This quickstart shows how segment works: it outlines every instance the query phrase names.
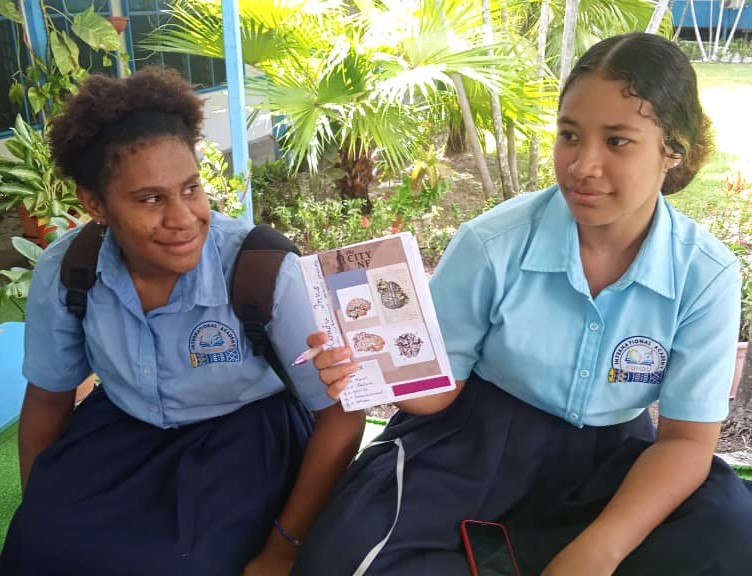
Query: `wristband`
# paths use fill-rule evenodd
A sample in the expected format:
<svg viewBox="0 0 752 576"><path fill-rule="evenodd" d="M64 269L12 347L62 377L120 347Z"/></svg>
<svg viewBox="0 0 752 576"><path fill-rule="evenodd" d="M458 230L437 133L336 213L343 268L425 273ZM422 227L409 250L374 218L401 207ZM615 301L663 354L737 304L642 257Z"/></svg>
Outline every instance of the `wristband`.
<svg viewBox="0 0 752 576"><path fill-rule="evenodd" d="M273 523L274 527L282 537L286 539L290 544L297 548L301 547L303 543L302 540L294 536L286 531L283 526L279 523L278 519L274 519Z"/></svg>

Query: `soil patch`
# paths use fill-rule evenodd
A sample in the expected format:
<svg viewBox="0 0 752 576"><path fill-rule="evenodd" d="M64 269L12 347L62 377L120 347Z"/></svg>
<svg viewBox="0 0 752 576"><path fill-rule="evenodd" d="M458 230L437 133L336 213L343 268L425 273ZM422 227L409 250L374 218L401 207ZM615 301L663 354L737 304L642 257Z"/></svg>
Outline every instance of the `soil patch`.
<svg viewBox="0 0 752 576"><path fill-rule="evenodd" d="M11 211L4 214L0 214L0 269L7 269L13 266L22 266L26 265L26 261L13 247L10 239L14 236L22 236L22 229L20 221L15 211Z"/></svg>
<svg viewBox="0 0 752 576"><path fill-rule="evenodd" d="M746 408L732 413L723 424L717 451L723 453L740 452L745 452L752 455L752 406L747 406Z"/></svg>

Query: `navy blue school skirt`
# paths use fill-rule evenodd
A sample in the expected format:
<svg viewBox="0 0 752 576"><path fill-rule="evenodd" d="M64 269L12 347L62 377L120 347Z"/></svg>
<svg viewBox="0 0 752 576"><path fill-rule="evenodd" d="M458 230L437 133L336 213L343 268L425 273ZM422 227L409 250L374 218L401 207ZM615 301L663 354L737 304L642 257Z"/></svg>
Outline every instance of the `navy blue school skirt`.
<svg viewBox="0 0 752 576"><path fill-rule="evenodd" d="M525 574L538 576L547 563L602 510L639 454L655 439L655 431L647 412L631 422L612 426L578 428L516 399L473 374L456 401L444 411L427 417L397 413L380 437L353 463L305 542L292 573L296 576L407 575L453 576L470 574L458 527L463 519L501 520L509 525L512 543ZM715 459L709 480L639 547L622 565L617 573L622 576L740 576L752 573L752 492L720 459Z"/></svg>
<svg viewBox="0 0 752 576"><path fill-rule="evenodd" d="M60 439L36 459L23 500L12 521L0 562L0 576L238 576L247 562L259 552L294 483L312 428L311 415L285 392L248 404L234 413L174 429L160 429L133 418L116 407L100 387L75 412L70 425Z"/></svg>

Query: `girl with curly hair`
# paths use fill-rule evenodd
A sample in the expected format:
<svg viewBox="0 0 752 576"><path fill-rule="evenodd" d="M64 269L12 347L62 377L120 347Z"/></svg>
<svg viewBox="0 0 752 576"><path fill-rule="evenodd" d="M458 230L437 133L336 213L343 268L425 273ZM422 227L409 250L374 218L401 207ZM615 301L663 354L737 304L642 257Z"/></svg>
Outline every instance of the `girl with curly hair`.
<svg viewBox="0 0 752 576"><path fill-rule="evenodd" d="M88 291L86 313L82 321L66 308L66 289L60 281L61 262L76 232L66 235L43 252L34 273L27 306L24 373L29 382L21 414L19 437L23 500L10 526L0 563L2 576L171 575L270 576L287 574L306 532L356 450L363 428L362 413L346 413L327 395L314 368L303 366L291 374L300 402L284 391L284 386L262 356L254 356L229 299L234 261L251 225L212 212L200 182L194 147L200 135L202 102L178 75L149 69L124 80L92 75L67 104L64 114L51 122L52 153L62 173L73 178L86 211L106 230L98 258L96 284ZM295 254L287 254L277 275L272 319L267 330L282 363L290 364L315 326ZM102 384L74 411L75 387L94 370Z"/></svg>

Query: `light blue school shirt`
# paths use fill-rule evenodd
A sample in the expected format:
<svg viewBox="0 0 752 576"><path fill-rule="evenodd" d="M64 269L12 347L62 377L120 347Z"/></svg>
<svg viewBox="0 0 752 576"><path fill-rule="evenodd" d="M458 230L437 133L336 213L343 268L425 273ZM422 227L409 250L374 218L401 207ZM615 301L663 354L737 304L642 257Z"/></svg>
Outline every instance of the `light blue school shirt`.
<svg viewBox="0 0 752 576"><path fill-rule="evenodd" d="M472 371L521 400L577 425L603 426L632 420L657 398L661 415L672 419L703 422L721 421L727 415L740 315L740 266L736 257L698 224L678 213L660 196L651 227L633 263L620 279L591 298L580 257L577 226L562 195L555 187L508 201L460 227L442 259L430 284L455 378L466 379Z"/></svg>
<svg viewBox="0 0 752 576"><path fill-rule="evenodd" d="M96 284L89 290L87 310L83 324L66 309L66 291L60 280L61 261L75 233L67 234L43 252L34 273L27 305L24 374L28 381L50 391L73 390L92 370L98 374L109 398L121 409L136 418L164 429L227 414L246 404L282 391L285 387L262 357L255 357L230 303L230 286L236 255L251 225L213 212L211 222L198 267L180 276L165 306L144 313L136 290L111 233L107 233L99 254ZM269 336L285 367L306 347L306 336L316 329L296 255L288 254L280 267L274 297L273 318L268 327ZM287 370L303 403L311 410L319 410L333 404L311 363Z"/></svg>

